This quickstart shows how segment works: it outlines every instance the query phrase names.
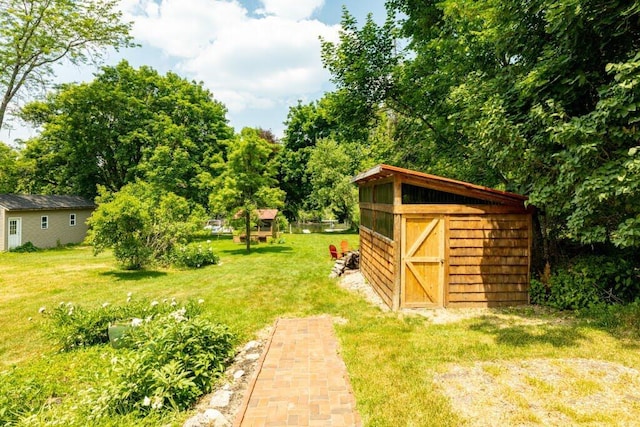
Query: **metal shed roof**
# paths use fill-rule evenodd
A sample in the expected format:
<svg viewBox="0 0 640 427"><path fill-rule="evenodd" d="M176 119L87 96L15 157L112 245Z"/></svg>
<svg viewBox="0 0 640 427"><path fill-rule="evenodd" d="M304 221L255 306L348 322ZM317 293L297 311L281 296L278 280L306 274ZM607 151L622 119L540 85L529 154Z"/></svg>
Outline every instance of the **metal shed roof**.
<svg viewBox="0 0 640 427"><path fill-rule="evenodd" d="M261 220L274 220L278 213L278 209L257 209L258 214L258 218ZM242 217L244 211L240 210L234 215L234 219L238 219Z"/></svg>
<svg viewBox="0 0 640 427"><path fill-rule="evenodd" d="M461 195L513 205L523 205L528 197L517 194L452 179L388 165L384 164L379 164L353 178L352 182L360 184L397 175L410 180L421 183L426 187Z"/></svg>
<svg viewBox="0 0 640 427"><path fill-rule="evenodd" d="M0 206L10 211L39 210L74 209L91 209L95 208L95 204L91 201L79 196L61 195L33 195L11 194L0 194Z"/></svg>
<svg viewBox="0 0 640 427"><path fill-rule="evenodd" d="M278 213L278 209L258 209L259 217L259 219L264 220L274 220Z"/></svg>

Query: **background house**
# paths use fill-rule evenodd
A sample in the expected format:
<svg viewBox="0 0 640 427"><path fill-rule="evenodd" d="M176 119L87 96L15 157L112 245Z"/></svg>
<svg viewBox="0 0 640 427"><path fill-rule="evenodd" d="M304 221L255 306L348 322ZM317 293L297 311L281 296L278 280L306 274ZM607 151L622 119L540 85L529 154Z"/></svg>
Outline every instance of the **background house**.
<svg viewBox="0 0 640 427"><path fill-rule="evenodd" d="M89 228L85 223L95 208L94 203L88 200L78 196L0 194L0 251L5 251L19 246L29 241L37 247L44 248L54 247L59 244L78 243L83 241Z"/></svg>
<svg viewBox="0 0 640 427"><path fill-rule="evenodd" d="M273 237L276 238L278 232L276 219L279 212L278 209L257 209L258 220L257 225L252 227L251 236L253 240L266 242L269 237ZM236 242L243 242L246 238L246 234L242 232L238 235L233 237ZM233 217L236 219L242 218L243 213L240 211Z"/></svg>

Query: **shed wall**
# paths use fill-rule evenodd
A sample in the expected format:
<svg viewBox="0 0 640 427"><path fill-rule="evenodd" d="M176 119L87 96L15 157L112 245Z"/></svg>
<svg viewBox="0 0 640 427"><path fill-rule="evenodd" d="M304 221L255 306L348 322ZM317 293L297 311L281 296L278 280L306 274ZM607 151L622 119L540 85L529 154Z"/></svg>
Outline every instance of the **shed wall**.
<svg viewBox="0 0 640 427"><path fill-rule="evenodd" d="M389 307L393 307L394 289L394 284L396 276L395 258L396 254L395 247L392 241L381 236L373 232L365 227L361 226L360 231L361 270L364 276L369 282L377 293Z"/></svg>
<svg viewBox="0 0 640 427"><path fill-rule="evenodd" d="M6 218L5 215L5 209L0 207L0 252L5 251L8 244L8 237L5 233L6 226L5 225Z"/></svg>
<svg viewBox="0 0 640 427"><path fill-rule="evenodd" d="M448 241L447 255L448 273L448 307L499 306L528 304L531 227L531 216L527 214L488 214L471 216L455 215L449 216L447 229Z"/></svg>
<svg viewBox="0 0 640 427"><path fill-rule="evenodd" d="M93 210L71 210L39 211L11 211L8 216L14 217L18 217L22 219L22 244L29 242L40 248L48 248L57 246L59 244L79 243L83 241L86 236L88 230L87 221ZM41 216L48 216L48 229L41 229ZM69 226L69 217L72 213L76 214L76 226Z"/></svg>

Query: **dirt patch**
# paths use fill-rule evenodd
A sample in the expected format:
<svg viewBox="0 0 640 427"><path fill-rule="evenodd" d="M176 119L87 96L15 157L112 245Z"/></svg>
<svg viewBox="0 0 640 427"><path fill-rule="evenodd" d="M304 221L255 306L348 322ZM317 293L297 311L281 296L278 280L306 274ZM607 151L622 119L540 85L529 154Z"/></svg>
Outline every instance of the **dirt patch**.
<svg viewBox="0 0 640 427"><path fill-rule="evenodd" d="M529 325L568 324L574 320L566 315L560 316L553 316L553 310L544 307L532 306L507 308L462 308L458 309L444 308L414 309L402 309L397 312L400 316L420 316L428 319L435 324L442 324L453 323L476 318L483 318L496 321L503 327L507 327L515 325ZM359 270L347 270L338 282L339 286L352 292L359 294L371 304L386 312L390 310L368 282Z"/></svg>
<svg viewBox="0 0 640 427"><path fill-rule="evenodd" d="M521 426L556 425L613 425L640 426L640 372L612 362L578 358L572 359L537 359L509 362L479 362L470 367L452 366L446 373L435 376L434 383L450 400L454 410L472 426L517 425Z"/></svg>
<svg viewBox="0 0 640 427"><path fill-rule="evenodd" d="M366 281L360 270L346 270L338 281L338 285L343 288L360 295L371 304L378 307L383 311L389 311L389 308L380 297Z"/></svg>

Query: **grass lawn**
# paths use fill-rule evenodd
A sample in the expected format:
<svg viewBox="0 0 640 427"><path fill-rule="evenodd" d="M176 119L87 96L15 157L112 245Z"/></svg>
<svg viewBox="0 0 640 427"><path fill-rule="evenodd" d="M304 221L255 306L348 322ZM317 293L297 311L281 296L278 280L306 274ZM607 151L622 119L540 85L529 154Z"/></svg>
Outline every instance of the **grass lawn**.
<svg viewBox="0 0 640 427"><path fill-rule="evenodd" d="M0 380L31 387L33 401L42 403L38 413L22 421L22 425L66 424L81 425L87 423L73 415L82 400L83 391L93 385L106 372L115 350L104 346L61 354L43 334L44 321L38 313L40 307L52 307L63 301L94 308L103 303L124 304L129 291L135 298L168 299L204 298L205 317L230 325L244 343L280 316L304 316L327 314L347 319L335 326L364 425L379 426L451 426L463 423L460 413L438 385L453 366L471 369L481 362L488 374L501 379L505 371L501 365L531 359L598 359L640 370L639 342L622 339L582 322L568 321L561 314L542 314L530 308L497 311L493 314L439 326L422 317L382 312L359 297L340 288L328 276L332 264L327 247L346 237L351 246L357 246L358 235L285 235L285 244L260 244L248 256L242 247L226 239L212 240L222 264L194 270L165 270L133 272L119 270L109 252L93 257L90 247L78 247L24 254L0 253L0 371L4 371ZM596 422L615 425L618 420L640 419L640 404L616 412L616 408L590 418L567 408L565 412L573 424ZM171 413L161 418L150 418L143 421L122 416L101 425L179 425L190 414ZM560 407L563 394L536 379L533 371L529 383ZM587 380L576 386L575 394L597 392L598 387ZM524 405L519 405L519 418L535 423L535 418Z"/></svg>

